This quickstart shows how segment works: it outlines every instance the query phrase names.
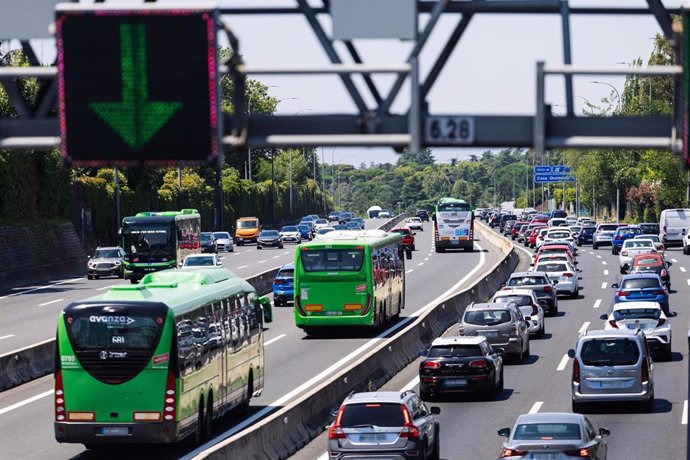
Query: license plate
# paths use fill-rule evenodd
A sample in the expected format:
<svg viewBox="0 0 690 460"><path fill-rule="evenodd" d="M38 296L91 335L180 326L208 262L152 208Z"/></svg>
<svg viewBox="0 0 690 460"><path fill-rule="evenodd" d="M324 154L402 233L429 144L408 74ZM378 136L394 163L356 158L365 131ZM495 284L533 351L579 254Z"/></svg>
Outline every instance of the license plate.
<svg viewBox="0 0 690 460"><path fill-rule="evenodd" d="M560 454L546 453L533 453L527 458L534 460L557 460L560 458Z"/></svg>
<svg viewBox="0 0 690 460"><path fill-rule="evenodd" d="M125 427L101 427L100 430L100 434L104 436L125 436L129 435L129 428Z"/></svg>
<svg viewBox="0 0 690 460"><path fill-rule="evenodd" d="M477 334L488 338L490 337L493 338L498 337L499 334L498 331L478 331Z"/></svg>
<svg viewBox="0 0 690 460"><path fill-rule="evenodd" d="M342 312L340 311L327 311L326 314L328 316L338 316L342 315Z"/></svg>
<svg viewBox="0 0 690 460"><path fill-rule="evenodd" d="M359 442L369 442L367 443L376 442L382 442L386 441L386 435L384 434L361 434L357 437L359 438Z"/></svg>
<svg viewBox="0 0 690 460"><path fill-rule="evenodd" d="M448 379L444 380L445 387L446 386L463 386L467 384L467 379L462 378L464 379Z"/></svg>

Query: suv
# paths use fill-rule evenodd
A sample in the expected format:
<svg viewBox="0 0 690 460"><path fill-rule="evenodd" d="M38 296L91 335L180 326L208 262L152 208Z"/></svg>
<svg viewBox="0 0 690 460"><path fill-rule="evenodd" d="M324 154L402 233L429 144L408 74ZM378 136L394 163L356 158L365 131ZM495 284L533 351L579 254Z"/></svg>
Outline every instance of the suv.
<svg viewBox="0 0 690 460"><path fill-rule="evenodd" d="M440 414L440 408L434 407L428 408L419 396L412 391L397 392L393 391L353 393L348 396L339 408L335 421L328 431L328 458L334 460L357 458L393 458L422 460L427 459L439 460L440 450L439 425L434 416Z"/></svg>
<svg viewBox="0 0 690 460"><path fill-rule="evenodd" d="M580 337L575 348L568 351L568 356L574 358L572 370L572 412L582 412L586 403L617 402L628 401L641 403L648 412L652 410L654 399L654 382L653 365L649 349L645 339L645 334L640 330L617 329L584 332Z"/></svg>
<svg viewBox="0 0 690 460"><path fill-rule="evenodd" d="M517 306L512 303L507 304L499 303L472 303L467 307L459 324L458 335L463 336L484 336L492 346L501 347L518 362L530 355L530 349L528 325Z"/></svg>
<svg viewBox="0 0 690 460"><path fill-rule="evenodd" d="M603 224L598 224L592 238L593 249L597 250L599 246L612 244L613 235L616 231L618 227L618 224L609 224L601 223Z"/></svg>
<svg viewBox="0 0 690 460"><path fill-rule="evenodd" d="M512 274L506 283L502 285L504 291L514 288L529 289L534 290L537 297L544 310L551 316L555 316L558 312L558 303L557 294L552 282L547 273L543 272L532 271L530 272L516 272Z"/></svg>
<svg viewBox="0 0 690 460"><path fill-rule="evenodd" d="M420 393L422 400L431 400L439 393L480 392L488 399L493 400L504 388L503 356L504 350L500 348L492 348L485 337L442 337L434 340L419 368L420 382Z"/></svg>
<svg viewBox="0 0 690 460"><path fill-rule="evenodd" d="M124 274L123 263L124 251L119 247L98 247L95 251L93 256L90 257L87 263L87 279L97 279L101 276L113 275L123 279Z"/></svg>
<svg viewBox="0 0 690 460"><path fill-rule="evenodd" d="M417 210L415 216L420 218L423 221L429 222L430 218L429 214L427 210Z"/></svg>
<svg viewBox="0 0 690 460"><path fill-rule="evenodd" d="M217 243L215 238L212 232L201 232L200 239L201 245L201 249L203 253L212 253L217 254L218 250L217 247Z"/></svg>
<svg viewBox="0 0 690 460"><path fill-rule="evenodd" d="M640 223L638 225L642 231L642 234L657 235L659 235L660 231L659 230L659 223Z"/></svg>
<svg viewBox="0 0 690 460"><path fill-rule="evenodd" d="M294 263L289 263L280 267L273 282L273 292L274 304L275 306L286 305L294 300Z"/></svg>

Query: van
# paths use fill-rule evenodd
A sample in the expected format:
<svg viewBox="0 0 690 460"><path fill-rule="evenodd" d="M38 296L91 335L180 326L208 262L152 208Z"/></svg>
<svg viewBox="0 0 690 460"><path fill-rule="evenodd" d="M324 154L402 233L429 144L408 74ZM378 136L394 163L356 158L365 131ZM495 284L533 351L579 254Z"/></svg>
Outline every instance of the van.
<svg viewBox="0 0 690 460"><path fill-rule="evenodd" d="M258 237L261 229L258 217L242 217L237 220L235 235L235 241L238 246L242 246L246 243L256 243Z"/></svg>
<svg viewBox="0 0 690 460"><path fill-rule="evenodd" d="M690 225L690 209L666 209L661 212L659 224L660 232L659 236L665 247L682 246L683 238L687 229Z"/></svg>

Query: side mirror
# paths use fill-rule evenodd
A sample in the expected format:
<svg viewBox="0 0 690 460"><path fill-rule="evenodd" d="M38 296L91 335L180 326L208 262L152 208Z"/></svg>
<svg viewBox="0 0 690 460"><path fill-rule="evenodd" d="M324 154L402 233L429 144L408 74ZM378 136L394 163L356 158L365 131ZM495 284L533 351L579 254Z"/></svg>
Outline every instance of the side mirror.
<svg viewBox="0 0 690 460"><path fill-rule="evenodd" d="M548 302L545 300L540 300L539 303L542 308L544 308L548 307Z"/></svg>
<svg viewBox="0 0 690 460"><path fill-rule="evenodd" d="M529 316L527 316L524 318L526 322L529 322L533 319Z"/></svg>
<svg viewBox="0 0 690 460"><path fill-rule="evenodd" d="M435 415L439 415L441 413L441 409L440 408L436 406L432 406L430 409L431 414Z"/></svg>
<svg viewBox="0 0 690 460"><path fill-rule="evenodd" d="M495 348L494 351L497 354L501 356L503 356L505 353L505 349L503 348Z"/></svg>
<svg viewBox="0 0 690 460"><path fill-rule="evenodd" d="M677 316L678 314L677 312L673 311L668 311L670 312L666 313L667 318L672 318Z"/></svg>
<svg viewBox="0 0 690 460"><path fill-rule="evenodd" d="M599 316L599 319L602 320L606 320L608 319L608 315L604 314L603 314Z"/></svg>
<svg viewBox="0 0 690 460"><path fill-rule="evenodd" d="M506 283L502 283L498 286L500 287L501 287L501 288L506 286Z"/></svg>
<svg viewBox="0 0 690 460"><path fill-rule="evenodd" d="M552 284L555 285L557 285L559 281L557 280L552 280Z"/></svg>
<svg viewBox="0 0 690 460"><path fill-rule="evenodd" d="M611 288L618 289L620 287L618 283L612 283L611 286Z"/></svg>
<svg viewBox="0 0 690 460"><path fill-rule="evenodd" d="M573 349L569 349L567 353L568 357L571 358L575 358L575 350Z"/></svg>
<svg viewBox="0 0 690 460"><path fill-rule="evenodd" d="M429 352L429 349L425 349L423 350L422 350L420 355L424 357L427 357Z"/></svg>
<svg viewBox="0 0 690 460"><path fill-rule="evenodd" d="M577 280L581 280L584 278L580 276L576 277L579 279Z"/></svg>
<svg viewBox="0 0 690 460"><path fill-rule="evenodd" d="M582 271L581 269L577 268L576 267L576 272L581 273ZM577 262L574 263L577 264Z"/></svg>
<svg viewBox="0 0 690 460"><path fill-rule="evenodd" d="M498 435L504 437L509 437L510 433L510 428L506 428L508 427L498 430L497 433Z"/></svg>
<svg viewBox="0 0 690 460"><path fill-rule="evenodd" d="M599 429L599 436L604 437L606 437L610 435L610 430L607 429L602 427L602 428Z"/></svg>
<svg viewBox="0 0 690 460"><path fill-rule="evenodd" d="M261 306L263 311L264 321L266 323L271 323L273 320L272 309L269 297L264 296L259 297L259 302Z"/></svg>
<svg viewBox="0 0 690 460"><path fill-rule="evenodd" d="M668 262L666 263L668 267L672 266L674 264L672 262Z"/></svg>

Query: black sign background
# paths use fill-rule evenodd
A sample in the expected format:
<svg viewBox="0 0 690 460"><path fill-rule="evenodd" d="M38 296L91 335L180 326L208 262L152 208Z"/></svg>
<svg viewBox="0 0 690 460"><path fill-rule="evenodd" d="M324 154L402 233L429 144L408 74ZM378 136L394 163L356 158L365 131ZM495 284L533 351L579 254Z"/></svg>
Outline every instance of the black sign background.
<svg viewBox="0 0 690 460"><path fill-rule="evenodd" d="M171 15L156 11L144 15L130 12L124 15L63 12L57 15L64 19L58 31L58 51L63 53L59 69L62 87L60 92L62 152L64 163L97 166L112 164L147 165L162 165L180 162L203 163L213 161L218 155L218 127L212 128L211 117L218 113L218 102L213 103L208 81L216 82L217 63L209 76L208 49L216 50L215 29L212 37L208 36L207 21L202 15L213 17L213 12L195 12L184 15ZM138 149L132 148L88 105L95 102L118 102L122 100L120 33L120 24L145 24L148 100L154 102L181 102L181 106L147 144Z"/></svg>

